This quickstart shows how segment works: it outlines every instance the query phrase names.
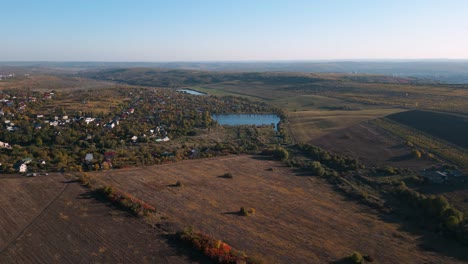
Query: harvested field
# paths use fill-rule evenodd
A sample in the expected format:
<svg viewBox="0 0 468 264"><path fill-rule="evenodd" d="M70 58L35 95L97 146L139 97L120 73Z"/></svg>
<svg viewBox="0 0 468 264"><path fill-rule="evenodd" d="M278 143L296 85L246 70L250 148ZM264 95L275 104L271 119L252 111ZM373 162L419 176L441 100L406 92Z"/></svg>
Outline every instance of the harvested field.
<svg viewBox="0 0 468 264"><path fill-rule="evenodd" d="M296 141L302 143L309 143L313 140L317 139L329 133L352 126L364 121L402 111L403 109L391 108L389 109L355 110L351 111L335 110L337 111L305 111L293 112L289 114L290 128L292 131L293 136Z"/></svg>
<svg viewBox="0 0 468 264"><path fill-rule="evenodd" d="M423 242L417 236L401 231L398 224L383 221L366 207L347 200L333 190L331 186L320 178L299 176L277 162L244 155L185 161L174 164L91 173L91 175L148 202L157 208L172 221L178 222L184 225L191 225L224 241L236 248L259 255L268 263L325 263L338 260L349 255L355 250L371 255L380 263L457 263L457 260L432 252L424 251L418 245ZM257 212L252 216L240 216L238 212L240 207L255 208ZM446 242L443 247L463 255L458 247ZM233 178L221 177L227 173L231 173ZM182 186L177 185L178 180Z"/></svg>
<svg viewBox="0 0 468 264"><path fill-rule="evenodd" d="M445 113L441 113L428 111L413 110L405 112L388 115L387 118L411 127L420 130L433 136L435 136L464 148L468 148L468 117L463 115L458 115Z"/></svg>
<svg viewBox="0 0 468 264"><path fill-rule="evenodd" d="M96 200L87 190L75 182L68 182L61 174L30 178L26 178L22 176L0 175L0 237L0 263L142 263L191 263L186 257L180 256L178 251L167 244L166 240L161 237L161 231L152 228L142 220L110 207L101 201Z"/></svg>
<svg viewBox="0 0 468 264"><path fill-rule="evenodd" d="M397 138L388 132L372 124L366 123L362 123L357 125L330 133L324 136L314 139L311 143L315 144L327 150L350 156L358 159L368 165L375 166L387 166L408 168L417 170L429 167L435 164L434 160L425 157L418 159L413 158L411 154L412 150L405 142Z"/></svg>

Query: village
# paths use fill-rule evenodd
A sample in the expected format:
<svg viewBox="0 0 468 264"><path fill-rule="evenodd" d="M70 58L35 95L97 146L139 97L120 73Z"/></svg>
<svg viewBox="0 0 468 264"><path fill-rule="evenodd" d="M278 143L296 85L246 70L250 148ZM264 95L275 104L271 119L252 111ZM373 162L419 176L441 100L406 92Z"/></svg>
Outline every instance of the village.
<svg viewBox="0 0 468 264"><path fill-rule="evenodd" d="M118 89L111 91L116 101L123 101L116 107L112 107L108 112L96 111L89 107L89 91L78 91L73 94L57 95L56 91L38 92L31 89L26 90L4 91L0 94L0 121L2 129L0 133L0 171L4 173L20 172L30 175L40 175L51 171L80 170L97 170L124 167L139 164L155 164L173 159L177 159L221 153L223 148L233 149L233 145L220 145L214 141L205 146L203 142L196 142L192 148L182 142L217 125L211 118L211 113L236 112L270 112L275 111L264 104L256 104L242 98L226 97L200 96L163 88L155 89L131 88L133 89ZM71 98L83 105L81 109L68 109L61 104ZM100 93L107 93L107 90L92 91L93 98L99 102ZM173 139L180 139L176 142L169 144Z"/></svg>

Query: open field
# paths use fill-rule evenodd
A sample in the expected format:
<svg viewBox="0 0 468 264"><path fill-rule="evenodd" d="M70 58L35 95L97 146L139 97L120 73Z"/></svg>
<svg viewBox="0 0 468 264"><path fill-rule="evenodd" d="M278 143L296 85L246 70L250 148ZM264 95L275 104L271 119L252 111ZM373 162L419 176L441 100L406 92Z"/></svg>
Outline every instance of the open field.
<svg viewBox="0 0 468 264"><path fill-rule="evenodd" d="M315 138L310 142L325 149L342 154L357 158L365 164L375 166L387 166L409 168L418 170L429 167L437 163L433 160L424 157L419 159L413 158L411 154L412 150L405 142L386 131L374 125L367 123L361 123L356 125L330 133L321 137Z"/></svg>
<svg viewBox="0 0 468 264"><path fill-rule="evenodd" d="M419 130L447 141L464 148L468 149L468 116L434 112L428 111L415 110L389 115L387 118Z"/></svg>
<svg viewBox="0 0 468 264"><path fill-rule="evenodd" d="M420 147L433 154L434 154L448 162L455 164L466 169L468 165L468 157L466 149L450 143L413 128L391 120L387 118L381 118L370 121L374 124L395 135L403 140L410 142L416 146Z"/></svg>
<svg viewBox="0 0 468 264"><path fill-rule="evenodd" d="M58 112L65 108L68 113L87 112L92 112L95 114L103 114L105 115L111 113L117 109L121 108L130 102L130 98L122 95L119 91L123 87L114 85L112 88L103 87L97 91L92 89L81 89L78 91L70 92L61 94L55 97L54 100L49 100L39 107L38 110L44 113L57 111Z"/></svg>
<svg viewBox="0 0 468 264"><path fill-rule="evenodd" d="M388 109L357 110L349 111L338 110L330 111L305 111L291 112L288 117L290 124L289 124L292 131L293 137L297 142L308 143L329 133L342 129L350 127L357 124L377 117L399 112L405 110L394 108Z"/></svg>
<svg viewBox="0 0 468 264"><path fill-rule="evenodd" d="M191 225L224 241L237 248L262 257L268 263L325 263L338 260L349 255L354 250L373 256L377 263L458 263L454 259L423 250L418 246L421 242L418 237L401 230L397 224L383 221L366 207L350 202L334 191L332 187L319 178L299 176L277 162L264 160L249 156L229 156L209 159L185 161L174 164L91 173L91 175L152 204L172 221L177 221L184 225ZM256 215L247 217L239 216L238 211L241 206L256 209ZM453 254L461 254L460 248L447 242L446 249L451 250ZM233 175L233 179L218 177L228 172ZM178 188L174 185L179 180L183 186Z"/></svg>
<svg viewBox="0 0 468 264"><path fill-rule="evenodd" d="M93 89L107 87L114 85L110 82L106 81L101 81L83 78L76 77L72 77L48 75L31 75L29 76L18 76L17 78L6 80L0 81L0 90L11 89L26 89L30 90L39 91L49 92L53 90L59 90L64 91L72 89Z"/></svg>
<svg viewBox="0 0 468 264"><path fill-rule="evenodd" d="M190 260L182 256L161 237L162 233L157 229L152 228L141 220L111 207L87 193L87 190L75 182L69 182L64 176L57 174L46 176L26 178L22 176L10 175L0 175L0 263L122 263L190 263Z"/></svg>
<svg viewBox="0 0 468 264"><path fill-rule="evenodd" d="M216 95L226 94L256 98L262 101L269 101L273 102L282 98L293 97L304 95L316 95L339 99L351 103L366 105L378 105L387 107L416 108L451 111L452 112L468 113L468 90L466 85L457 85L439 84L413 79L383 76L363 75L329 74L285 73L272 72L258 73L208 72L202 71L166 70L145 68L106 70L86 73L84 76L96 79L114 81L148 86L169 87L203 87L201 91Z"/></svg>

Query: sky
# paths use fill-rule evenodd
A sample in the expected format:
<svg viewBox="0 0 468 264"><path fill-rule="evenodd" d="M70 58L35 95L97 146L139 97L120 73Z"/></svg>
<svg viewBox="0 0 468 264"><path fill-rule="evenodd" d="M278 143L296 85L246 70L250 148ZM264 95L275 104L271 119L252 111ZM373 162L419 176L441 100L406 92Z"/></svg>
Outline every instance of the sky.
<svg viewBox="0 0 468 264"><path fill-rule="evenodd" d="M0 0L0 61L146 61L153 62L176 61L260 61L283 60L342 60L365 59L468 59L468 0L460 0L165 0Z"/></svg>

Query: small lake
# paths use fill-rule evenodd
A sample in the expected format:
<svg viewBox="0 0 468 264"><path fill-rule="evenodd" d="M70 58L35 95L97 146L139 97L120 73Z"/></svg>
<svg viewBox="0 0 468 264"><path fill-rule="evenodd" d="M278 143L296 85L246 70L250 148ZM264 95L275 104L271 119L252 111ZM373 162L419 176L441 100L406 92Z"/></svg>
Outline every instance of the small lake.
<svg viewBox="0 0 468 264"><path fill-rule="evenodd" d="M216 121L221 125L230 125L234 126L239 125L255 125L259 126L264 125L270 125L274 124L275 131L277 129L277 125L280 121L280 119L277 115L271 114L221 114L217 115L212 115L212 118Z"/></svg>
<svg viewBox="0 0 468 264"><path fill-rule="evenodd" d="M183 93L185 93L193 95L207 95L204 93L193 90L189 89L179 89L176 91Z"/></svg>

